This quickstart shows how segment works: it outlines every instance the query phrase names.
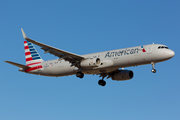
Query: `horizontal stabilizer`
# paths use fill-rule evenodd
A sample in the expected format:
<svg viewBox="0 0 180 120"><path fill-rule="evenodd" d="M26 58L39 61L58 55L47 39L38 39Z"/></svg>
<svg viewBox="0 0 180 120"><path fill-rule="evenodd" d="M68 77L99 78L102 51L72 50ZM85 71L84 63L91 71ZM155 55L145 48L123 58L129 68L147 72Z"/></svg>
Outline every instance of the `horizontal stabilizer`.
<svg viewBox="0 0 180 120"><path fill-rule="evenodd" d="M31 67L17 63L9 61L4 61L15 66L26 69L29 69Z"/></svg>

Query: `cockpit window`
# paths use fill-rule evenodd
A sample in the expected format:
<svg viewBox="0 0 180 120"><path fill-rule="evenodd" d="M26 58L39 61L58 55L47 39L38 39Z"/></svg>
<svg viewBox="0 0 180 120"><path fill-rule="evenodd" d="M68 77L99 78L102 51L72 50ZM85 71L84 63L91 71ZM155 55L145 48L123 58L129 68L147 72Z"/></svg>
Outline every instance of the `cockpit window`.
<svg viewBox="0 0 180 120"><path fill-rule="evenodd" d="M159 46L158 49L170 49L166 46Z"/></svg>

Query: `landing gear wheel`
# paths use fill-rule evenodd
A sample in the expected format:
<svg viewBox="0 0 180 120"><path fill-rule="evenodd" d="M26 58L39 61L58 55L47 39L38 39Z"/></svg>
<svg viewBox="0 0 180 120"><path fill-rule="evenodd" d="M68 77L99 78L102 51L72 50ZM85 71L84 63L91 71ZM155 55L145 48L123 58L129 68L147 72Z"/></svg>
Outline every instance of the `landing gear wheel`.
<svg viewBox="0 0 180 120"><path fill-rule="evenodd" d="M151 69L152 73L156 73L156 69L154 69L155 65L155 62L151 62L152 67L152 71Z"/></svg>
<svg viewBox="0 0 180 120"><path fill-rule="evenodd" d="M81 72L77 72L76 75L77 77L82 78L84 77L84 74Z"/></svg>
<svg viewBox="0 0 180 120"><path fill-rule="evenodd" d="M104 86L106 85L106 81L102 80L99 80L98 83L99 85Z"/></svg>
<svg viewBox="0 0 180 120"><path fill-rule="evenodd" d="M152 71L151 69L152 73L156 73L156 69L152 69Z"/></svg>

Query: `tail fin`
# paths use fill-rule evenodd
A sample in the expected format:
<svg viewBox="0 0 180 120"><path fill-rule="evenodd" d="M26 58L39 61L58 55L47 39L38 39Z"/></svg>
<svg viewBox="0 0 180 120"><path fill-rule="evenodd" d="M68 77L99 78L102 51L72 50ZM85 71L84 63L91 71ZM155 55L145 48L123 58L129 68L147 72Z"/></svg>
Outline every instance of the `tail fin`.
<svg viewBox="0 0 180 120"><path fill-rule="evenodd" d="M36 50L32 43L28 41L24 41L25 56L26 60L26 65L30 67L31 67L35 66L40 65L43 60L42 59Z"/></svg>

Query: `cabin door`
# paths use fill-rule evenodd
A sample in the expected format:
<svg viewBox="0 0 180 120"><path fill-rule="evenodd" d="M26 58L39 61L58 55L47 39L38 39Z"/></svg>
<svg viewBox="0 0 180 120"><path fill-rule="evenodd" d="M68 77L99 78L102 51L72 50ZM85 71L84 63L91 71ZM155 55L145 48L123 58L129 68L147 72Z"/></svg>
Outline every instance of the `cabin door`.
<svg viewBox="0 0 180 120"><path fill-rule="evenodd" d="M152 52L152 51L154 44L150 45L147 47L147 54L151 54Z"/></svg>

